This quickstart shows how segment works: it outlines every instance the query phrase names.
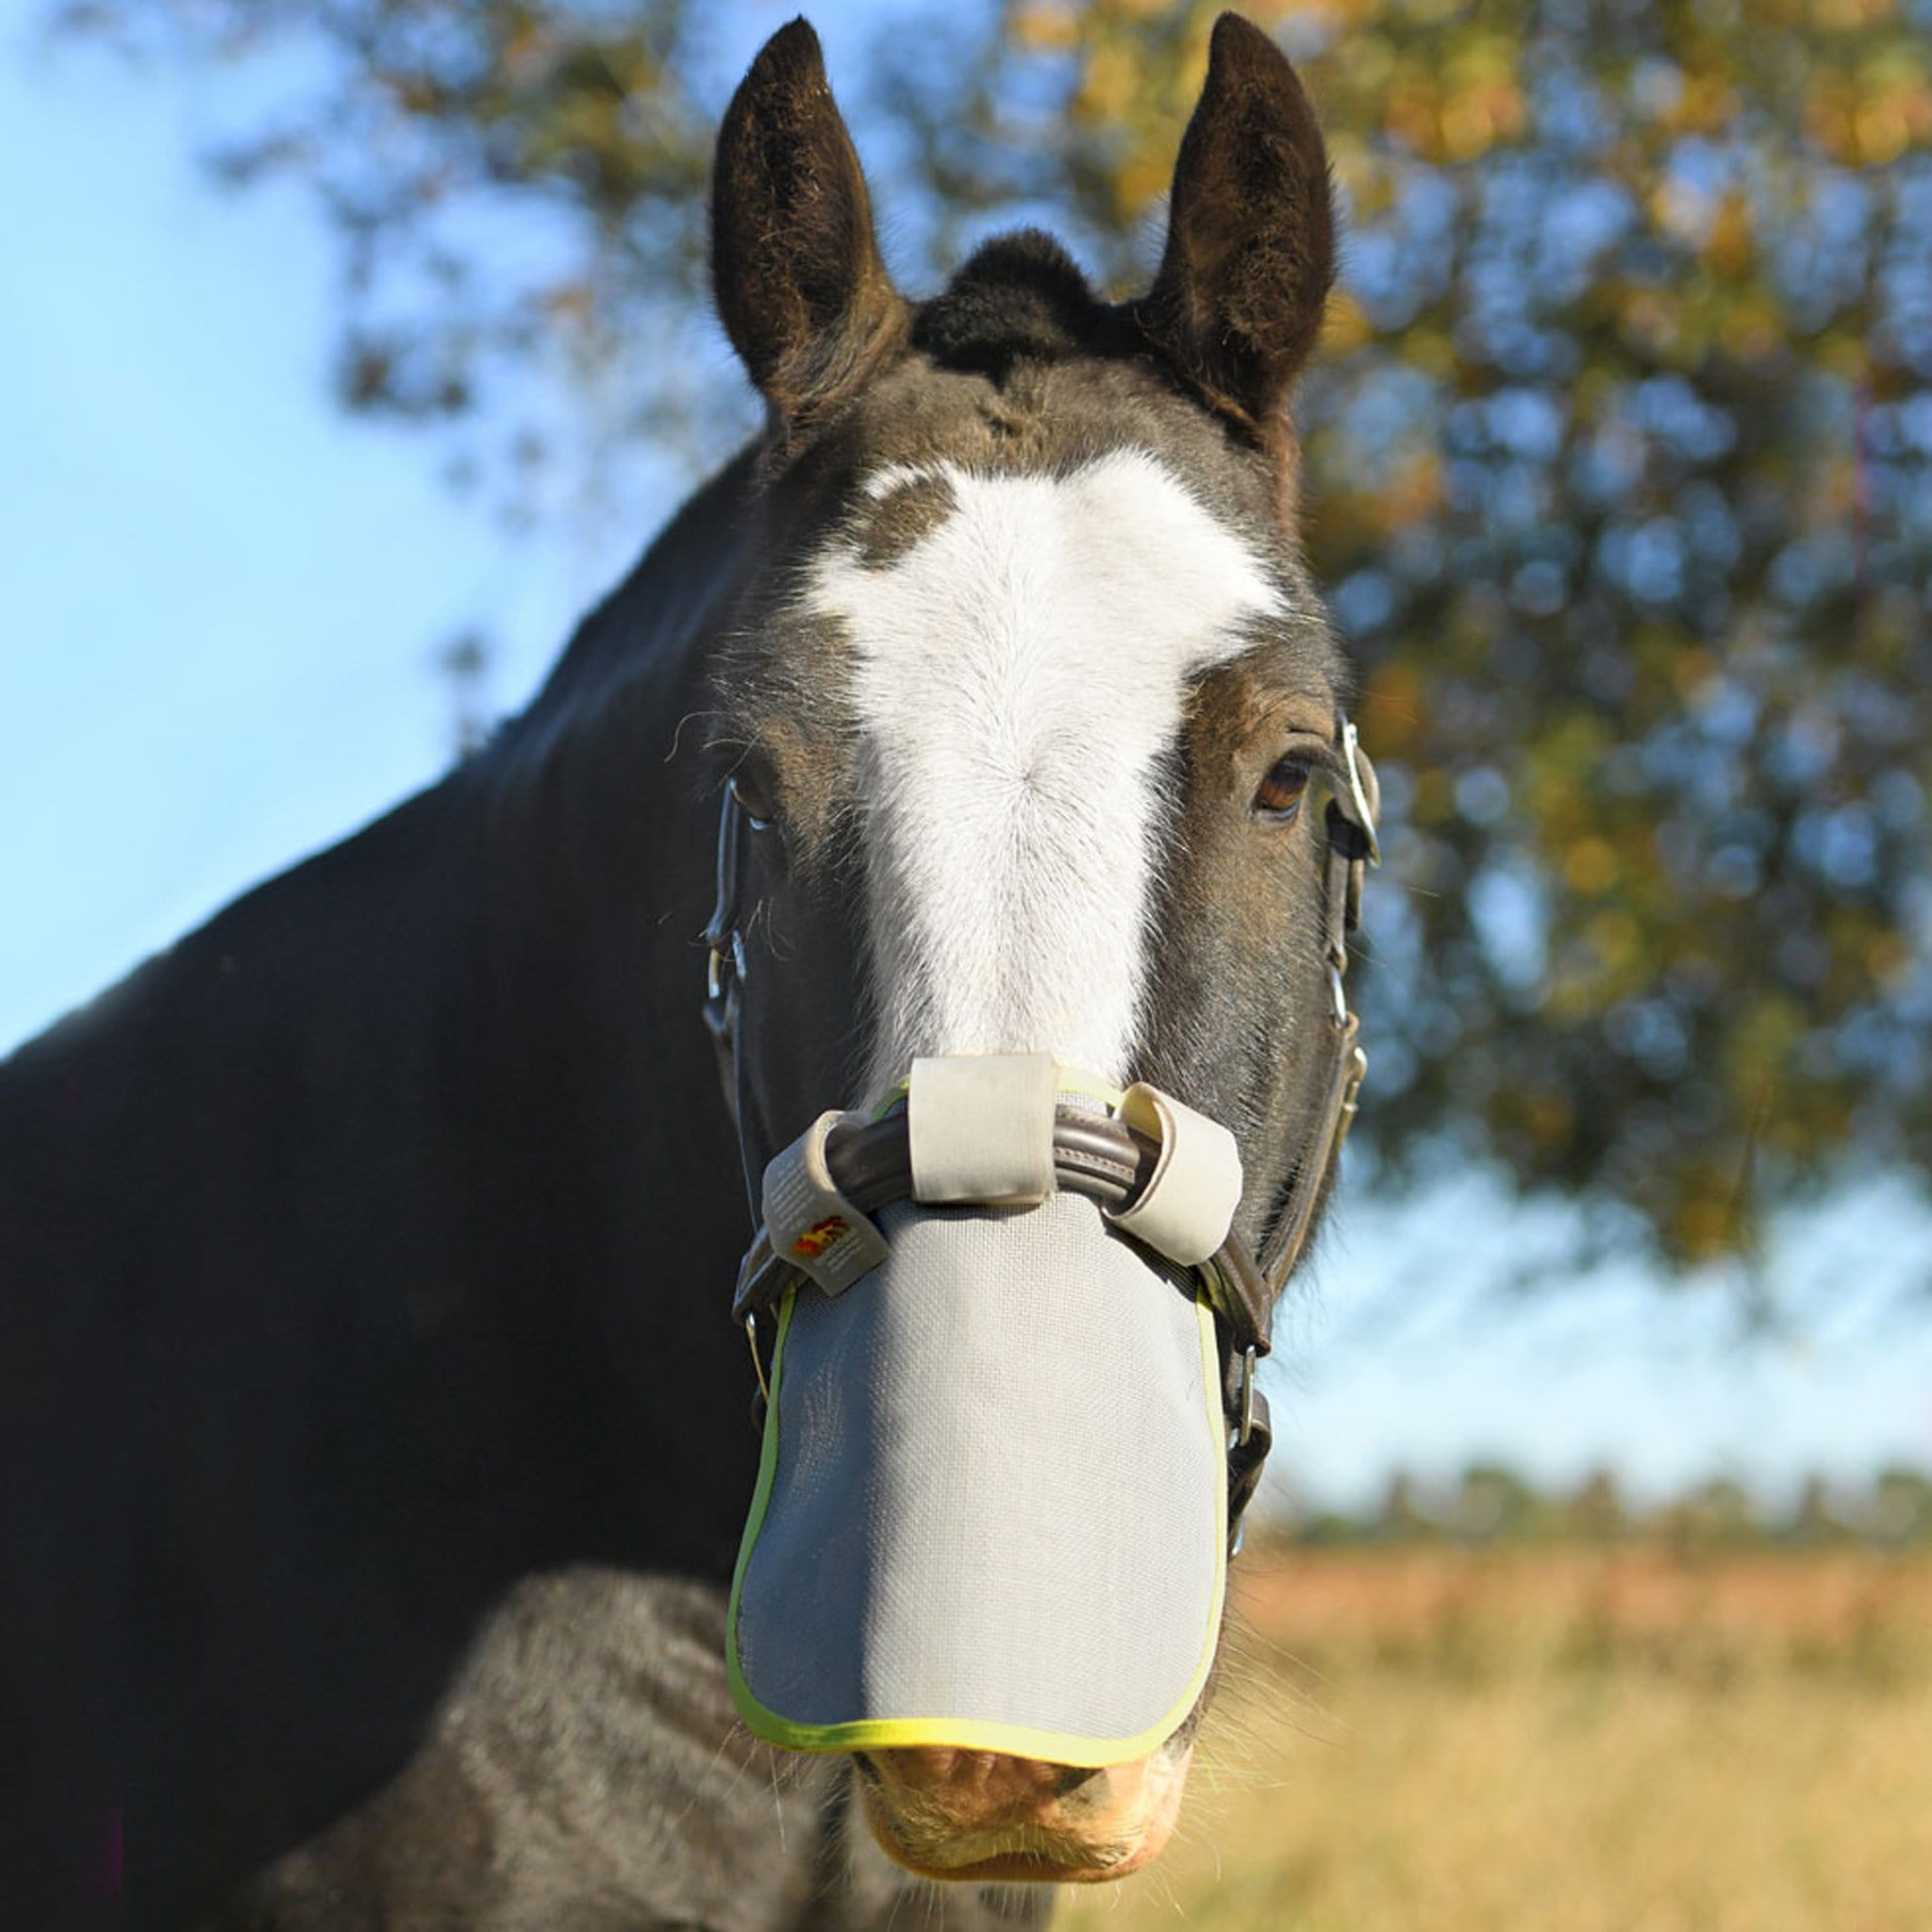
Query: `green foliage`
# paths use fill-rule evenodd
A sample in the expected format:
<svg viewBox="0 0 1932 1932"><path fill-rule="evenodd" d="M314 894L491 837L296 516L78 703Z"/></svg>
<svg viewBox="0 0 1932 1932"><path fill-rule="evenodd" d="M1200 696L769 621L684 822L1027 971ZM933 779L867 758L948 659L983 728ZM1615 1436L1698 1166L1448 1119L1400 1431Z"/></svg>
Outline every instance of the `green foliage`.
<svg viewBox="0 0 1932 1932"><path fill-rule="evenodd" d="M1398 824L1371 908L1372 1134L1396 1152L1457 1131L1500 1154L1524 1182L1597 1189L1638 1207L1674 1254L1696 1259L1749 1243L1755 1198L1828 1171L1841 1150L1925 1163L1932 1151L1926 793L1932 721L1932 8L1871 0L1717 5L1591 0L1317 0L1260 8L1302 64L1328 133L1351 237L1324 359L1300 405L1310 553L1369 673L1359 714ZM1203 66L1213 4L1157 8L1141 0L1016 0L1007 13L1007 54L945 149L953 176L991 202L1046 200L1065 182L1100 258L1124 281Z"/></svg>
<svg viewBox="0 0 1932 1932"><path fill-rule="evenodd" d="M1927 864L1932 658L1932 0L1254 0L1307 76L1328 134L1351 238L1323 360L1299 402L1308 546L1368 675L1358 712L1390 801L1389 863L1370 900L1370 1134L1391 1159L1450 1141L1496 1153L1521 1179L1632 1204L1670 1253L1689 1260L1749 1248L1757 1202L1829 1174L1841 1157L1932 1163L1932 885ZM299 42L321 81L226 155L230 175L289 172L315 186L344 239L343 399L429 417L527 406L526 370L562 362L624 432L694 428L684 366L701 292L700 230L709 125L731 77L707 66L716 16L676 0L627 6L340 0L321 10L228 0L85 0L68 22L148 50L218 55ZM869 67L821 20L908 265L929 277L991 225L1048 220L1118 287L1145 266L1175 143L1203 70L1212 0L1009 0L1002 8L934 10L881 42Z"/></svg>

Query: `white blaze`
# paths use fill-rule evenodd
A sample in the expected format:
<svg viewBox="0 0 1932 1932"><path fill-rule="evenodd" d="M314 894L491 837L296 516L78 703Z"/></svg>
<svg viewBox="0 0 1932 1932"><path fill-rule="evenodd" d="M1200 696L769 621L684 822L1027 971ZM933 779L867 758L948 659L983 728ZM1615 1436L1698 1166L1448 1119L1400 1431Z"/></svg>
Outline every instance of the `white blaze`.
<svg viewBox="0 0 1932 1932"><path fill-rule="evenodd" d="M865 750L870 931L878 1004L874 1084L897 1081L917 1054L1037 1049L1118 1080L1135 1038L1162 807L1160 754L1175 741L1190 675L1242 650L1248 620L1281 607L1278 592L1256 556L1151 455L1117 451L1065 477L980 475L948 465L886 472L871 485L875 497L923 476L945 480L957 508L886 568L869 569L842 547L816 565L808 603L844 625L857 654L856 702Z"/></svg>

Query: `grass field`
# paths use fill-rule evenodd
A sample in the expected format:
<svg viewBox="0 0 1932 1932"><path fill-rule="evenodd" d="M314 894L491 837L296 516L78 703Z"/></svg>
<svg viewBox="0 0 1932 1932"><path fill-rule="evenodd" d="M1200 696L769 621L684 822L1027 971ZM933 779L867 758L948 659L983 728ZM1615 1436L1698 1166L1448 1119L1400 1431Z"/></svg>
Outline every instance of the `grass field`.
<svg viewBox="0 0 1932 1932"><path fill-rule="evenodd" d="M1265 1552L1243 1563L1233 1663L1200 1746L1180 1837L1145 1875L1073 1898L1058 1923L1080 1932L1127 1932L1182 1923L1210 1932L1932 1932L1932 1557L1758 1552L1693 1561L1654 1550Z"/></svg>

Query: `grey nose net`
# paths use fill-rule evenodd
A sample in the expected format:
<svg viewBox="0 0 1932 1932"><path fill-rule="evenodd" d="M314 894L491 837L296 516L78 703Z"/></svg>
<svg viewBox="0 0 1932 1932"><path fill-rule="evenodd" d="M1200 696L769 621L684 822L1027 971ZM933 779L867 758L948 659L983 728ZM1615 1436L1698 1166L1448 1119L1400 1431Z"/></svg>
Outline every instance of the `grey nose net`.
<svg viewBox="0 0 1932 1932"><path fill-rule="evenodd" d="M1190 1270L1116 1228L1092 1198L1051 1191L1024 1205L995 1207L900 1199L865 1223L857 1275L798 1280L781 1301L759 1479L731 1594L730 1673L739 1708L752 1729L774 1742L807 1751L951 1745L1093 1767L1145 1756L1186 1719L1212 1663L1225 1575L1227 1482L1221 1367L1213 1319ZM1003 1156L1001 1134L927 1139L925 1192L953 1186L1012 1201L1039 1193L1038 1141L1023 1124ZM796 1208L804 1253L824 1249L826 1217L808 1200ZM1240 1179L1237 1162L1216 1212L1224 1234ZM914 1172L922 1166L914 1078ZM1051 1135L1054 1083L1047 1079L1045 1132Z"/></svg>

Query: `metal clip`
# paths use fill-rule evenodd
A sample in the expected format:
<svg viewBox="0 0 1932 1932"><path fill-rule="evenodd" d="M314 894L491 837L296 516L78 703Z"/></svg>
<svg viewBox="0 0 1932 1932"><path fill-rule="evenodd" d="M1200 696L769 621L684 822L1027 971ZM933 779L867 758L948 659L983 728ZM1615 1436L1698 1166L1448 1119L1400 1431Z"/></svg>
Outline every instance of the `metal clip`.
<svg viewBox="0 0 1932 1932"><path fill-rule="evenodd" d="M1380 793L1365 753L1360 750L1357 725L1344 716L1340 724L1341 742L1348 781L1350 815L1366 838L1368 863L1378 866L1380 855L1376 823Z"/></svg>
<svg viewBox="0 0 1932 1932"><path fill-rule="evenodd" d="M729 949L728 953L719 945L712 945L709 952L707 978L707 994L708 999L715 1002L723 998L727 989L725 969L728 962L733 982L741 984L747 978L747 960L742 937L735 927L725 936Z"/></svg>
<svg viewBox="0 0 1932 1932"><path fill-rule="evenodd" d="M1368 1064L1366 1052L1357 1044L1353 1053L1347 1080L1342 1091L1334 1138L1334 1158L1339 1156L1346 1142L1357 1108L1358 1095L1366 1075Z"/></svg>
<svg viewBox="0 0 1932 1932"><path fill-rule="evenodd" d="M739 823L742 808L735 779L726 782L721 806L715 865L716 893L713 911L702 936L712 951L714 967L735 932L737 922L739 836Z"/></svg>
<svg viewBox="0 0 1932 1932"><path fill-rule="evenodd" d="M771 1391L758 1348L757 1314L751 1311L745 1316L743 1324L761 1398L769 1405Z"/></svg>
<svg viewBox="0 0 1932 1932"><path fill-rule="evenodd" d="M1249 1441L1253 1434L1255 1388L1257 1350L1252 1345L1243 1351L1241 1374L1239 1418L1238 1424L1230 1430L1228 1447L1230 1451L1242 1447Z"/></svg>
<svg viewBox="0 0 1932 1932"><path fill-rule="evenodd" d="M734 778L724 785L721 806L716 858L716 897L711 916L701 936L708 950L703 1020L717 1050L721 1081L726 1107L736 1122L738 1104L734 1052L740 992L747 977L747 956L738 916L741 821L761 830L764 824L745 808Z"/></svg>

